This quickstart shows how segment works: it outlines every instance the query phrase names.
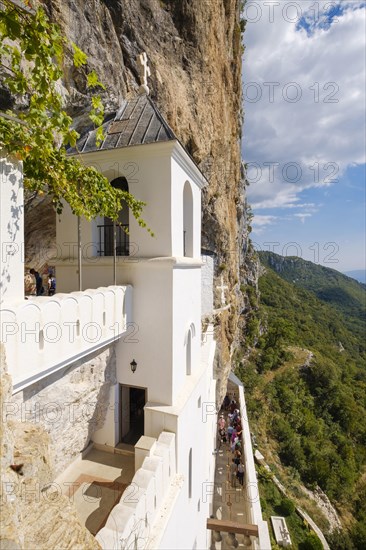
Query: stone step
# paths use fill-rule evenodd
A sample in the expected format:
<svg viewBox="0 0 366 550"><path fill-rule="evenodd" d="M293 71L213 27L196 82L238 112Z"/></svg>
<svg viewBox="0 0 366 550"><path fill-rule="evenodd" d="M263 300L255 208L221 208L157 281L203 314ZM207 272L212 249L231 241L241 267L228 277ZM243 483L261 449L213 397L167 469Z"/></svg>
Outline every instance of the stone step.
<svg viewBox="0 0 366 550"><path fill-rule="evenodd" d="M94 448L101 451L108 452L115 454L123 455L128 456L134 456L135 452L134 446L121 443L114 447L107 445L102 445L94 442L93 445Z"/></svg>
<svg viewBox="0 0 366 550"><path fill-rule="evenodd" d="M134 446L121 443L114 448L114 453L117 454L125 455L130 456L134 456L135 452L135 450Z"/></svg>

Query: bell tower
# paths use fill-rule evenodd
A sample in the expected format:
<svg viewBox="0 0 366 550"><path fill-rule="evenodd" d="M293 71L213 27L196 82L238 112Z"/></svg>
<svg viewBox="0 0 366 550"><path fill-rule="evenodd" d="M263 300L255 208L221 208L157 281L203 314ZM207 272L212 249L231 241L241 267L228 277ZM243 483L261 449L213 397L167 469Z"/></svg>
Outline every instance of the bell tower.
<svg viewBox="0 0 366 550"><path fill-rule="evenodd" d="M115 284L130 284L134 288L132 317L134 322L124 339L117 343L117 380L121 384L146 388L149 402L173 405L178 395L200 365L201 323L201 192L206 180L147 93L145 62L141 58L142 85L139 96L123 103L118 111L104 123L104 142L97 145L95 130L81 137L76 149L70 152L81 154L86 165L94 166L111 181L112 185L122 182L132 195L146 204L142 216L153 235L138 223L131 213L120 216L127 224L116 224L117 236L114 241L110 238L111 224L107 227L106 220L99 218L91 222L83 221L81 230L83 255L82 264L82 277L84 289ZM75 241L76 220L67 206L57 227L57 243L62 258L56 263L60 291L74 290L77 283L77 266L75 254L65 251L65 238ZM133 373L129 366L134 359L138 368Z"/></svg>

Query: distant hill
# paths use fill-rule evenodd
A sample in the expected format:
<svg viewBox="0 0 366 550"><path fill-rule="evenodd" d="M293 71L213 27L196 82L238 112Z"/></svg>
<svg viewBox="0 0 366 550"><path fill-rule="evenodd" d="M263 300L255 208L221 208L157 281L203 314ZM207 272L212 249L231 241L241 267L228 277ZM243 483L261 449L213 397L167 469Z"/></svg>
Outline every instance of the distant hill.
<svg viewBox="0 0 366 550"><path fill-rule="evenodd" d="M285 258L272 253L259 253L260 259L265 269L259 280L260 302L246 326L245 337L257 343L249 357L239 361L236 372L244 382L250 422L260 450L277 466L281 481L285 482L293 497L302 489L296 485L296 478L310 488L320 486L342 514L343 528L341 534L326 534L332 550L364 550L366 546L366 479L363 475L366 465L366 364L365 313L366 286L336 271L294 257Z"/></svg>
<svg viewBox="0 0 366 550"><path fill-rule="evenodd" d="M366 284L366 270L352 270L354 271L350 271L344 272L345 275L354 279L361 283Z"/></svg>
<svg viewBox="0 0 366 550"><path fill-rule="evenodd" d="M274 271L283 279L295 285L300 288L313 292L318 299L332 306L340 312L348 329L361 338L365 338L366 330L366 285L357 281L352 278L333 269L322 266L302 259L298 257L285 257L269 252L259 252L259 256L262 264L270 268Z"/></svg>

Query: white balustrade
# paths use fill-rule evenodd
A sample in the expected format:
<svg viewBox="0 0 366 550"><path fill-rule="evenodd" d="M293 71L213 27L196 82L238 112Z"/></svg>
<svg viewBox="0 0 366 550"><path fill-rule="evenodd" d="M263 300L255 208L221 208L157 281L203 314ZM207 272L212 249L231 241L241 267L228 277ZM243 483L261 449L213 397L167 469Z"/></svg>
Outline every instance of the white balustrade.
<svg viewBox="0 0 366 550"><path fill-rule="evenodd" d="M176 475L175 434L168 432L162 432L155 444L150 446L149 454L145 457L141 467L137 470L131 483L125 490L119 502L112 510L104 527L97 533L96 539L104 550L121 550L125 548L136 548L137 550L145 548L158 513L169 491L170 484Z"/></svg>
<svg viewBox="0 0 366 550"><path fill-rule="evenodd" d="M8 369L12 376L14 391L19 390L53 372L97 350L119 338L126 330L131 319L127 319L127 312L131 311L130 303L126 304L132 300L132 286L111 286L66 294L57 294L51 297L34 297L17 306L9 305L0 310L0 339L4 344Z"/></svg>

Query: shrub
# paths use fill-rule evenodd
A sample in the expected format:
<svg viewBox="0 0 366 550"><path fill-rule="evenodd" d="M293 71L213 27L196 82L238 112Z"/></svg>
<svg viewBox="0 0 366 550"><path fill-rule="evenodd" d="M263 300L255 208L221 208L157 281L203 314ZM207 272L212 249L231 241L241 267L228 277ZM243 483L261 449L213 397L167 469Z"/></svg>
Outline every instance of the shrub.
<svg viewBox="0 0 366 550"><path fill-rule="evenodd" d="M305 540L299 544L299 550L323 550L323 546L320 540L315 533L311 532L307 536Z"/></svg>
<svg viewBox="0 0 366 550"><path fill-rule="evenodd" d="M284 498L281 502L280 509L281 509L281 513L285 516L288 516L295 512L295 506L293 502L289 499L288 498Z"/></svg>

